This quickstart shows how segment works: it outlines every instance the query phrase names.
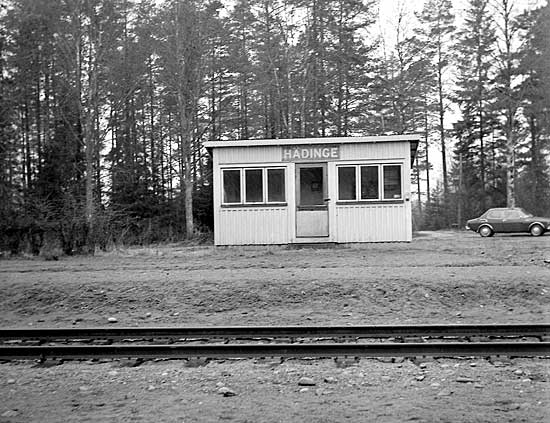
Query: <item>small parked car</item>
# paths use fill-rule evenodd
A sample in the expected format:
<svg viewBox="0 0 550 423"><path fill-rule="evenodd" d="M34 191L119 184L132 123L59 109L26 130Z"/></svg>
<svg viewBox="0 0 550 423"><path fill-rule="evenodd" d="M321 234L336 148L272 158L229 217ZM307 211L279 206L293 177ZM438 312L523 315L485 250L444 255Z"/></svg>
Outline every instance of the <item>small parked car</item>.
<svg viewBox="0 0 550 423"><path fill-rule="evenodd" d="M488 237L492 236L496 233L507 233L522 232L529 233L534 236L539 236L550 230L550 218L536 217L520 208L493 208L488 210L478 218L467 220L466 229L477 232L483 237Z"/></svg>

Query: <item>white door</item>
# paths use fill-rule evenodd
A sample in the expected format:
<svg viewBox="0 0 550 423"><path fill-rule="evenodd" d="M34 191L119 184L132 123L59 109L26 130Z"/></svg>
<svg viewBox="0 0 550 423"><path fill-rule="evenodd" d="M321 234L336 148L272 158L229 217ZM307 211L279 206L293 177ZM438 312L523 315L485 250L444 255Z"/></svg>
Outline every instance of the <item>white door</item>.
<svg viewBox="0 0 550 423"><path fill-rule="evenodd" d="M306 164L296 164L296 237L329 237L328 201L327 196L327 163L311 163Z"/></svg>

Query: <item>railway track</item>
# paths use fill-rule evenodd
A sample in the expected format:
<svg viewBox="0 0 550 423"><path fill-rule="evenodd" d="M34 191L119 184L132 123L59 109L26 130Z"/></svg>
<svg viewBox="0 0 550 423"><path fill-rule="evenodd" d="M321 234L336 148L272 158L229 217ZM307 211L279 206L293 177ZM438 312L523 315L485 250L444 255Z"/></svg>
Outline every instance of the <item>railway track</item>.
<svg viewBox="0 0 550 423"><path fill-rule="evenodd" d="M154 327L136 328L128 327L19 329L15 328L0 329L0 360L60 358L65 359L115 358L180 358L203 357L219 358L278 357L323 357L346 356L365 357L396 356L436 356L440 357L505 355L512 356L550 356L550 324L534 324L530 325L424 325L408 326L402 325L382 326L273 326L191 327ZM282 343L276 341L281 338L291 341ZM99 341L102 345L92 344ZM243 340L254 342L242 343Z"/></svg>
<svg viewBox="0 0 550 423"><path fill-rule="evenodd" d="M49 341L59 339L106 339L110 340L131 339L194 339L198 338L209 339L213 338L236 339L271 338L291 337L300 338L321 338L338 337L371 338L424 337L473 337L477 336L494 337L550 337L550 324L503 324L481 325L476 324L456 325L378 325L356 326L232 326L210 327L119 327L65 328L0 328L0 342L15 340L36 340Z"/></svg>

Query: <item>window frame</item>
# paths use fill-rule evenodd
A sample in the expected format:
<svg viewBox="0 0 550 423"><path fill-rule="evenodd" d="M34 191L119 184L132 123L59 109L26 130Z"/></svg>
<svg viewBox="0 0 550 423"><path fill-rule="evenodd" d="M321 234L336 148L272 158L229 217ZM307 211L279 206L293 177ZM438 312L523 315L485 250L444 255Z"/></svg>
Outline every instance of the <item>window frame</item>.
<svg viewBox="0 0 550 423"><path fill-rule="evenodd" d="M287 168L283 166L281 167L270 167L264 167L264 198L266 204L286 204L287 200ZM282 201L269 201L269 170L283 170L283 188L282 192L284 197Z"/></svg>
<svg viewBox="0 0 550 423"><path fill-rule="evenodd" d="M245 191L242 191L243 195L241 195L241 202L244 204L251 204L255 205L265 203L265 182L266 178L265 177L266 173L263 168L255 167L247 167L241 169L242 181L242 186ZM262 189L260 201L247 201L247 193L246 189L247 189L246 177L247 171L258 171L259 169L261 172L262 178L261 191Z"/></svg>
<svg viewBox="0 0 550 423"><path fill-rule="evenodd" d="M385 163L381 165L381 180L382 182L379 187L382 201L403 201L403 179L404 181L403 172L403 165L399 163ZM391 166L398 166L399 168L400 182L399 180L400 188L400 194L399 198L385 198L385 191L384 168Z"/></svg>
<svg viewBox="0 0 550 423"><path fill-rule="evenodd" d="M283 166L228 166L226 167L220 167L221 172L220 187L221 192L220 205L223 207L264 206L287 206L287 167ZM262 170L262 197L261 201L246 201L246 170ZM229 171L234 171L239 170L240 180L240 201L228 203L223 200L225 200L224 191L224 172ZM284 201L268 201L269 197L268 192L268 170L283 170L283 179L284 187L283 189Z"/></svg>
<svg viewBox="0 0 550 423"><path fill-rule="evenodd" d="M382 186L381 181L383 182L382 176L383 176L382 166L379 164L362 164L358 166L359 181L358 198L359 201L372 202L377 202L383 199L382 196ZM377 198L366 199L361 197L362 190L361 171L363 167L376 167L377 169Z"/></svg>
<svg viewBox="0 0 550 423"><path fill-rule="evenodd" d="M241 169L237 168L222 168L221 171L221 204L230 205L237 205L242 203L243 195L243 174ZM239 171L239 197L240 197L238 202L225 202L225 171L235 171L237 170Z"/></svg>
<svg viewBox="0 0 550 423"><path fill-rule="evenodd" d="M374 163L358 163L340 163L336 165L336 190L337 204L354 204L387 203L404 202L404 186L403 163L393 162L382 163L378 162ZM339 167L355 167L355 177L356 181L355 194L355 199L346 200L340 199L339 182ZM361 169L364 167L377 167L378 183L378 196L374 199L365 199L361 197L361 190L362 186L361 175ZM384 168L387 166L398 166L400 169L400 198L384 198Z"/></svg>
<svg viewBox="0 0 550 423"><path fill-rule="evenodd" d="M347 165L342 164L336 166L336 177L337 199L338 202L354 202L358 201L358 188L360 185L360 181L358 181L358 166L353 164L345 164ZM355 175L355 198L351 199L340 199L340 168L354 168ZM359 193L360 195L360 188Z"/></svg>

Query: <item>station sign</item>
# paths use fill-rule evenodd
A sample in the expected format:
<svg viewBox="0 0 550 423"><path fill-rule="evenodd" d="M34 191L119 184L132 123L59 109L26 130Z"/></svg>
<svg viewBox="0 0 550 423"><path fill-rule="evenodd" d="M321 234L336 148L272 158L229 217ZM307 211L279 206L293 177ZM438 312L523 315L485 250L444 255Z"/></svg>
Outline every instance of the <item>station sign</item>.
<svg viewBox="0 0 550 423"><path fill-rule="evenodd" d="M282 147L282 161L286 162L322 161L337 160L340 158L340 145L319 144L321 145L308 145L286 146Z"/></svg>

